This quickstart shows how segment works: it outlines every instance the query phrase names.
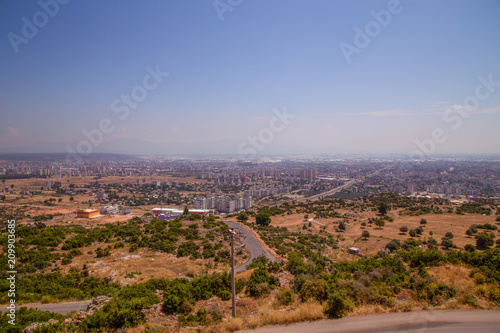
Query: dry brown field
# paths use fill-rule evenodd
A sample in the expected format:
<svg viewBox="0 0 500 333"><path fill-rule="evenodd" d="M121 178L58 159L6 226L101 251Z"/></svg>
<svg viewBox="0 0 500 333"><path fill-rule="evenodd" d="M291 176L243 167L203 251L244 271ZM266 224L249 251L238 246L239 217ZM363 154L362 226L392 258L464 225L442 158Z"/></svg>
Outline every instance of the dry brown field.
<svg viewBox="0 0 500 333"><path fill-rule="evenodd" d="M486 216L475 214L427 214L419 216L399 216L398 211L392 211L387 215L394 218L394 222L386 222L383 228L368 224L368 219L378 216L372 212L357 213L353 215L354 218L349 220L346 231L340 232L335 230L339 222L346 219L340 218L314 219L307 231L302 229L304 225L308 226L310 221L304 219L304 214L296 214L281 216L272 216L272 225L278 227L286 227L291 231L306 233L318 233L324 225L326 227L325 231L340 238L339 245L341 251L353 246L359 248L363 254L370 256L374 255L393 239L399 239L401 242L410 237L408 232L402 234L399 229L402 226L406 226L410 229L415 229L422 226L424 230L423 234L414 238L423 241L432 237L441 243L441 238L445 236L446 232L450 232L454 234L453 242L461 251L467 243L475 245L475 239L466 235L466 230L473 224L484 224L489 223L495 225L500 229L500 222L495 221L496 215ZM366 240L362 239L361 235L364 230L369 231L371 237ZM337 210L340 214L349 213L348 209ZM426 225L419 224L422 218L428 220ZM500 231L493 232L500 238ZM366 222L366 227L361 226L362 222ZM310 214L309 219L315 215ZM432 231L433 237L428 233Z"/></svg>

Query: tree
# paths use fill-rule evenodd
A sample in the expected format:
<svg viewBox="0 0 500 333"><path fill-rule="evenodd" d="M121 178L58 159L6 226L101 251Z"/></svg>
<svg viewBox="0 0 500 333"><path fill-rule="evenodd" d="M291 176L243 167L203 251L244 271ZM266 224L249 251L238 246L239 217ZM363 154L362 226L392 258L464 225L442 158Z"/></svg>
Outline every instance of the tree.
<svg viewBox="0 0 500 333"><path fill-rule="evenodd" d="M379 226L377 227L382 228L384 225L385 227L385 220L384 220L381 218L376 218L374 222L376 226Z"/></svg>
<svg viewBox="0 0 500 333"><path fill-rule="evenodd" d="M429 249L436 249L437 247L437 241L433 238L429 238L428 242L427 240L427 245Z"/></svg>
<svg viewBox="0 0 500 333"><path fill-rule="evenodd" d="M444 237L443 236L441 245L445 247L447 249L448 249L454 246L454 245L451 239Z"/></svg>
<svg viewBox="0 0 500 333"><path fill-rule="evenodd" d="M406 233L408 231L408 227L406 226L401 226L399 229L402 233Z"/></svg>
<svg viewBox="0 0 500 333"><path fill-rule="evenodd" d="M263 226L267 226L271 223L271 219L269 214L265 213L260 213L256 215L256 224Z"/></svg>
<svg viewBox="0 0 500 333"><path fill-rule="evenodd" d="M409 232L409 235L412 237L416 237L417 235L417 233L415 229L411 229Z"/></svg>
<svg viewBox="0 0 500 333"><path fill-rule="evenodd" d="M189 210L187 206L185 206L183 211L182 215L189 215Z"/></svg>
<svg viewBox="0 0 500 333"><path fill-rule="evenodd" d="M393 239L393 240L389 242L386 246L386 248L392 251L393 251L397 250L401 248L401 244L399 240L397 239Z"/></svg>
<svg viewBox="0 0 500 333"><path fill-rule="evenodd" d="M391 208L389 204L385 202L383 202L379 205L378 209L379 213L383 215L386 215L387 213Z"/></svg>
<svg viewBox="0 0 500 333"><path fill-rule="evenodd" d="M420 224L424 225L427 224L427 220L425 219L421 219Z"/></svg>
<svg viewBox="0 0 500 333"><path fill-rule="evenodd" d="M494 245L494 242L492 238L486 234L484 233L479 233L476 240L476 245L478 249L486 249Z"/></svg>
<svg viewBox="0 0 500 333"><path fill-rule="evenodd" d="M338 227L339 230L344 230L344 231L346 230L346 226L344 221L340 221L342 222L339 222L339 226Z"/></svg>
<svg viewBox="0 0 500 333"><path fill-rule="evenodd" d="M16 186L13 184L10 185L11 189L12 189Z"/></svg>
<svg viewBox="0 0 500 333"><path fill-rule="evenodd" d="M447 232L445 235L445 237L449 239L453 239L454 237L453 233L451 232Z"/></svg>
<svg viewBox="0 0 500 333"><path fill-rule="evenodd" d="M497 222L500 221L500 215L496 217L496 220Z"/></svg>
<svg viewBox="0 0 500 333"><path fill-rule="evenodd" d="M475 246L471 244L466 244L464 249L466 249L464 250L468 252L472 252L476 251L476 247Z"/></svg>
<svg viewBox="0 0 500 333"><path fill-rule="evenodd" d="M466 235L468 236L472 236L473 234L472 230L470 228L466 231Z"/></svg>
<svg viewBox="0 0 500 333"><path fill-rule="evenodd" d="M416 229L416 233L419 235L422 235L423 233L423 229L421 226Z"/></svg>
<svg viewBox="0 0 500 333"><path fill-rule="evenodd" d="M58 200L59 203L63 201L62 197L61 199L60 197Z"/></svg>
<svg viewBox="0 0 500 333"><path fill-rule="evenodd" d="M370 233L366 230L364 231L363 231L361 236L366 240L367 239L370 237Z"/></svg>
<svg viewBox="0 0 500 333"><path fill-rule="evenodd" d="M72 195L69 200L72 201L74 201L74 197Z"/></svg>
<svg viewBox="0 0 500 333"><path fill-rule="evenodd" d="M244 222L246 222L249 218L247 214L242 212L243 213L241 213L237 216L237 220L243 223Z"/></svg>
<svg viewBox="0 0 500 333"><path fill-rule="evenodd" d="M0 198L0 200L5 201L6 200L6 196L4 195L3 194Z"/></svg>

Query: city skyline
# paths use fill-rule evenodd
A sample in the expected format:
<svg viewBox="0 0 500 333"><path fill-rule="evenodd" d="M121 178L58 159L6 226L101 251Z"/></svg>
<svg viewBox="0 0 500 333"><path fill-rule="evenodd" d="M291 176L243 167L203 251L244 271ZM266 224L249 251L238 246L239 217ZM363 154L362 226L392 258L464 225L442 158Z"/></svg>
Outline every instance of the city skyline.
<svg viewBox="0 0 500 333"><path fill-rule="evenodd" d="M250 158L256 155L283 154L395 153L415 157L427 157L442 154L499 154L500 86L500 46L498 42L500 1L440 1L425 3L402 0L349 2L261 1L184 1L137 3L131 2L81 3L68 1L43 0L29 3L0 2L1 65L0 90L2 117L0 125L0 153L57 152L83 155L87 153L160 154L232 154Z"/></svg>

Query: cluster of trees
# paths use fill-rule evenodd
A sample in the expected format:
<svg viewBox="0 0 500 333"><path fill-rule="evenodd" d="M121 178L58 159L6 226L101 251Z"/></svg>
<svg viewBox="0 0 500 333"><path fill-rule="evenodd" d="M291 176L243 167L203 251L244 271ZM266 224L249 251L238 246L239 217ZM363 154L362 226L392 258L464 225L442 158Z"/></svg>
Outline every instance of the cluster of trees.
<svg viewBox="0 0 500 333"><path fill-rule="evenodd" d="M488 207L482 207L482 203L464 203L459 207L457 207L456 212L457 214L461 214L462 215L466 213L479 214L491 215L491 209Z"/></svg>

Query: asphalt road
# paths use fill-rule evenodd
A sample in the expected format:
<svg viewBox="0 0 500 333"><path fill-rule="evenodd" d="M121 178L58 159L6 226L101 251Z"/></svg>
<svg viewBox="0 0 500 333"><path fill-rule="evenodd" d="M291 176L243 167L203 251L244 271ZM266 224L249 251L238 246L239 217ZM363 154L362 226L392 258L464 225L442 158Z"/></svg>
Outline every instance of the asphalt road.
<svg viewBox="0 0 500 333"><path fill-rule="evenodd" d="M368 332L373 333L392 332L465 333L477 332L486 333L496 333L500 332L500 310L439 310L437 311L427 311L381 314L346 318L335 320L323 320L312 322L307 322L282 326L271 326L259 328L252 330L238 331L249 333L276 333L280 332L293 333L313 332L316 333L363 333Z"/></svg>
<svg viewBox="0 0 500 333"><path fill-rule="evenodd" d="M250 258L242 265L234 269L237 274L238 273L246 270L246 266L255 258L263 254L272 261L277 261L276 257L266 249L265 249L245 226L231 222L225 222L230 228L237 228L239 232L243 234L245 237L243 241L250 254ZM64 314L74 311L86 310L87 306L92 300L87 300L89 301L56 303L50 304L32 304L20 305L29 308L37 308L44 311L49 311ZM5 311L8 309L4 306L0 307L0 311Z"/></svg>
<svg viewBox="0 0 500 333"><path fill-rule="evenodd" d="M63 315L73 311L87 310L87 305L91 303L91 299L87 301L73 302L68 302L48 304L31 304L21 305L16 308L19 309L20 307L35 308L43 311L47 311L59 313ZM0 308L0 312L1 311L5 312L7 309L4 305Z"/></svg>
<svg viewBox="0 0 500 333"><path fill-rule="evenodd" d="M246 237L243 240L243 241L247 249L250 253L250 258L242 265L236 268L235 269L235 274L246 270L247 265L251 263L253 259L259 257L260 255L264 255L268 258L273 261L275 261L278 259L263 246L259 242L253 235L250 230L248 230L246 226L232 222L224 222L231 228L235 228Z"/></svg>
<svg viewBox="0 0 500 333"><path fill-rule="evenodd" d="M362 178L357 180L355 179L351 180L344 184L340 186L330 190L311 196L302 198L296 200L301 202L310 201L315 201L321 199L319 198L330 196L342 190L350 187L354 184L381 172L381 171L386 170L393 166L395 164L393 164L373 172L370 174Z"/></svg>

